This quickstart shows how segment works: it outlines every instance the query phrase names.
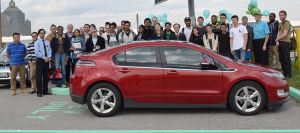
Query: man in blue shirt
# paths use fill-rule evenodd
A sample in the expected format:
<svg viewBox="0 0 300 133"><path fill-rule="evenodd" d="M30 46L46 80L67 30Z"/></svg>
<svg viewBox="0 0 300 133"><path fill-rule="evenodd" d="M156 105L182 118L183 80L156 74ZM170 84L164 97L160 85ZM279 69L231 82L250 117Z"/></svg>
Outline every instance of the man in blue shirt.
<svg viewBox="0 0 300 133"><path fill-rule="evenodd" d="M11 78L11 82L10 80L11 85L11 89L12 91L11 95L16 95L16 77L19 72L20 79L20 82L22 93L30 93L26 90L25 71L25 63L26 65L25 57L27 54L27 49L25 45L21 43L20 42L20 34L18 33L14 33L13 36L13 40L15 41L8 45L6 52L6 55L9 60L10 60Z"/></svg>
<svg viewBox="0 0 300 133"><path fill-rule="evenodd" d="M268 54L269 46L267 46L268 41L269 39L269 35L270 33L269 28L266 22L262 21L261 20L261 15L260 13L256 13L255 16L256 23L253 24L253 31L254 35L253 40L253 49L255 58L255 62L261 64L268 66Z"/></svg>
<svg viewBox="0 0 300 133"><path fill-rule="evenodd" d="M40 37L35 43L34 47L35 49L35 55L37 59L36 62L36 75L37 91L37 95L38 97L42 97L42 95L52 95L52 94L48 92L48 81L49 65L49 61L51 57L52 53L51 47L50 46L50 42L47 40L45 40L45 31L44 29L40 29L38 32L38 33ZM43 83L43 87L42 89L42 85Z"/></svg>

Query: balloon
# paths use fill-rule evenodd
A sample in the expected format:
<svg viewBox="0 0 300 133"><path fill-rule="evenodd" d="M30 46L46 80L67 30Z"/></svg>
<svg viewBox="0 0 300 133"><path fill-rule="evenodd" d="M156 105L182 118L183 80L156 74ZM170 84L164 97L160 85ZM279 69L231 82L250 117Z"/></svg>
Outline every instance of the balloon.
<svg viewBox="0 0 300 133"><path fill-rule="evenodd" d="M167 23L167 18L163 18L163 23Z"/></svg>
<svg viewBox="0 0 300 133"><path fill-rule="evenodd" d="M152 19L154 16L155 15L149 14L148 17L152 22Z"/></svg>
<svg viewBox="0 0 300 133"><path fill-rule="evenodd" d="M231 19L233 15L231 13L227 13L226 17L229 22L231 22Z"/></svg>
<svg viewBox="0 0 300 133"><path fill-rule="evenodd" d="M250 4L255 7L257 7L257 0L251 0Z"/></svg>
<svg viewBox="0 0 300 133"><path fill-rule="evenodd" d="M270 12L269 10L265 10L263 13L264 16L269 16Z"/></svg>
<svg viewBox="0 0 300 133"><path fill-rule="evenodd" d="M165 12L163 15L163 18L167 18L167 14Z"/></svg>
<svg viewBox="0 0 300 133"><path fill-rule="evenodd" d="M213 23L210 21L206 23L211 24Z"/></svg>
<svg viewBox="0 0 300 133"><path fill-rule="evenodd" d="M220 16L219 14L217 17L217 23L220 24L221 23Z"/></svg>
<svg viewBox="0 0 300 133"><path fill-rule="evenodd" d="M162 16L160 15L157 16L158 23L161 23L162 21Z"/></svg>
<svg viewBox="0 0 300 133"><path fill-rule="evenodd" d="M203 22L203 26L206 26L208 23L209 22Z"/></svg>
<svg viewBox="0 0 300 133"><path fill-rule="evenodd" d="M254 8L251 13L252 13L252 16L255 16L255 13L261 13L260 9L256 7L254 7Z"/></svg>
<svg viewBox="0 0 300 133"><path fill-rule="evenodd" d="M251 4L251 2L248 6L248 10L250 11L253 7Z"/></svg>
<svg viewBox="0 0 300 133"><path fill-rule="evenodd" d="M204 16L207 20L208 16L209 18L210 12L209 10L205 10L203 13Z"/></svg>
<svg viewBox="0 0 300 133"><path fill-rule="evenodd" d="M227 15L228 11L227 13L227 10L224 9L222 10L220 15L223 14Z"/></svg>

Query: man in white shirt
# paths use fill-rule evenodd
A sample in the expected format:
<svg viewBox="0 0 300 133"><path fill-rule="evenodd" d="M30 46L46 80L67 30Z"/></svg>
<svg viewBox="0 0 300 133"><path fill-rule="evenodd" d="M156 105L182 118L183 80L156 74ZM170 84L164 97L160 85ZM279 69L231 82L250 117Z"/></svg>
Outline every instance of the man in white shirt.
<svg viewBox="0 0 300 133"><path fill-rule="evenodd" d="M247 30L245 26L239 24L238 21L238 16L234 15L231 19L234 26L230 30L230 46L232 55L234 55L234 58L244 60L246 59L246 47L248 39L248 34Z"/></svg>
<svg viewBox="0 0 300 133"><path fill-rule="evenodd" d="M124 43L126 43L134 41L134 37L137 35L131 30L130 29L131 23L129 21L125 21L124 24L125 27L123 31L119 34L118 39L119 44Z"/></svg>
<svg viewBox="0 0 300 133"><path fill-rule="evenodd" d="M190 36L192 32L193 27L191 25L191 19L188 17L187 16L184 20L184 21L186 25L186 27L182 28L181 33L185 35L186 37L186 41L189 41L190 37Z"/></svg>

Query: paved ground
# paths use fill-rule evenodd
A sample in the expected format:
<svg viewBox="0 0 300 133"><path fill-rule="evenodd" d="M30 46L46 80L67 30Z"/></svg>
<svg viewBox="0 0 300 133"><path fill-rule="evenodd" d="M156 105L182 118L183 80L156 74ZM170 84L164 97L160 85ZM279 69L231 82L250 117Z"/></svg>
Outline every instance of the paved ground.
<svg viewBox="0 0 300 133"><path fill-rule="evenodd" d="M59 95L45 96L39 99L36 95L24 94L20 93L20 89L17 90L17 96L10 96L11 91L9 89L10 85L0 85L0 95L1 99L0 104L0 129L3 130L213 130L232 130L255 129L299 129L300 113L300 103L293 98L279 109L268 110L266 109L257 115L253 116L239 116L230 109L123 109L120 113L115 116L106 118L95 117L86 107L72 102L69 96L57 96Z"/></svg>

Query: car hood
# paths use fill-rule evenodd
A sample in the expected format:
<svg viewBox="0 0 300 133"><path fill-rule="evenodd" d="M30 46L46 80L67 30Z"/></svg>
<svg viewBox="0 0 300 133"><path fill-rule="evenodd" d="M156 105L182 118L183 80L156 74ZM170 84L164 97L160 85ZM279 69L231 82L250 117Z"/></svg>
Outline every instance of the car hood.
<svg viewBox="0 0 300 133"><path fill-rule="evenodd" d="M257 71L272 72L279 72L279 71L270 67L260 64L248 61L243 60L239 60L238 64L244 68L250 70Z"/></svg>
<svg viewBox="0 0 300 133"><path fill-rule="evenodd" d="M9 60L6 56L2 56L1 58L0 56L0 63L9 62Z"/></svg>

